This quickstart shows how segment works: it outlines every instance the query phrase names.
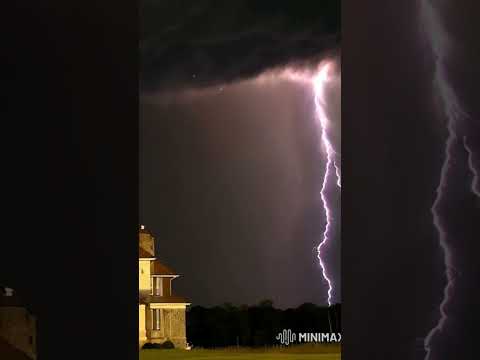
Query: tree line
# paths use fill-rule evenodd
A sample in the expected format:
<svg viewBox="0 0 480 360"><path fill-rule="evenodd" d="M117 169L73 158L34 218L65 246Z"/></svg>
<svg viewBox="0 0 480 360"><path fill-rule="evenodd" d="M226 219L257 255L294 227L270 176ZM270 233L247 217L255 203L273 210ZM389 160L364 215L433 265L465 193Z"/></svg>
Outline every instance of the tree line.
<svg viewBox="0 0 480 360"><path fill-rule="evenodd" d="M271 300L265 300L254 306L241 305L237 306L228 303L218 306L208 308L200 306L192 306L187 313L187 338L189 343L195 347L210 348L237 346L254 347L280 345L276 337L283 329L290 329L296 333L304 332L311 333L341 333L341 305L337 304L329 307L316 305L311 303L305 303L296 308L291 308L283 310L275 308Z"/></svg>

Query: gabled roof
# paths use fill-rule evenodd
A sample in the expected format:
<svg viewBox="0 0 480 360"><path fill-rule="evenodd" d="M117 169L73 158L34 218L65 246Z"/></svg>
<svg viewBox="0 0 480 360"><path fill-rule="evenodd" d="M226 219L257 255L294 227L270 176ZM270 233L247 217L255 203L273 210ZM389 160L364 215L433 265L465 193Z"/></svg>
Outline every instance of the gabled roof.
<svg viewBox="0 0 480 360"><path fill-rule="evenodd" d="M160 262L161 261L157 260L151 262L151 275L156 275L171 276L173 277L178 276L174 271L165 265Z"/></svg>
<svg viewBox="0 0 480 360"><path fill-rule="evenodd" d="M150 253L144 249L140 247L139 248L139 258L154 258L154 256Z"/></svg>

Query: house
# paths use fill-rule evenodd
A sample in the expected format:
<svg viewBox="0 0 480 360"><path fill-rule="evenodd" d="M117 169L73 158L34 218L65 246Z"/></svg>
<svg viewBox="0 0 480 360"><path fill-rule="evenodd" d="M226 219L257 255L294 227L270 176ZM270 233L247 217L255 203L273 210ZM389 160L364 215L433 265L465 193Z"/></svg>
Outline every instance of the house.
<svg viewBox="0 0 480 360"><path fill-rule="evenodd" d="M176 348L186 348L186 307L191 304L181 297L173 294L172 287L173 280L179 277L174 271L159 261L155 254L155 240L152 235L141 225L139 236L139 343L140 347L147 343L163 343L168 340L172 342Z"/></svg>
<svg viewBox="0 0 480 360"><path fill-rule="evenodd" d="M0 359L36 359L36 318L25 305L19 295L11 288L0 285Z"/></svg>

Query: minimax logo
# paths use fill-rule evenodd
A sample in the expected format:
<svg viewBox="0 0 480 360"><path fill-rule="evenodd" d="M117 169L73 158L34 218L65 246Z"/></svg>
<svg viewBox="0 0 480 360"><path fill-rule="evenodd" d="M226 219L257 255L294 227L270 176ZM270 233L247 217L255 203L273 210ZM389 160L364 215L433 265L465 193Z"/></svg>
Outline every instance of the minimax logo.
<svg viewBox="0 0 480 360"><path fill-rule="evenodd" d="M280 341L281 344L286 345L288 346L291 342L292 343L296 341L296 334L294 333L289 329L284 329L282 332L277 335L276 340Z"/></svg>
<svg viewBox="0 0 480 360"><path fill-rule="evenodd" d="M287 346L298 341L298 343L339 343L341 340L341 333L294 333L289 329L285 329L276 336L276 340L282 344Z"/></svg>

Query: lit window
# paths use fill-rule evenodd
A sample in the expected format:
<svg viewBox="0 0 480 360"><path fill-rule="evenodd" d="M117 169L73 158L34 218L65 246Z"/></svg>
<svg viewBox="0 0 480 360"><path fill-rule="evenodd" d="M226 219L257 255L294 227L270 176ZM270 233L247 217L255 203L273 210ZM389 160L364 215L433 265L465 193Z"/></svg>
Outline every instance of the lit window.
<svg viewBox="0 0 480 360"><path fill-rule="evenodd" d="M152 309L152 329L155 330L160 330L160 315L161 317L160 309Z"/></svg>
<svg viewBox="0 0 480 360"><path fill-rule="evenodd" d="M155 295L159 296L163 296L163 283L162 278L158 277L156 277L156 290Z"/></svg>

